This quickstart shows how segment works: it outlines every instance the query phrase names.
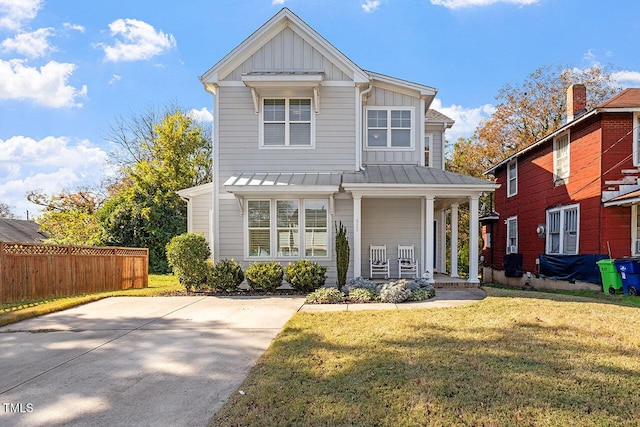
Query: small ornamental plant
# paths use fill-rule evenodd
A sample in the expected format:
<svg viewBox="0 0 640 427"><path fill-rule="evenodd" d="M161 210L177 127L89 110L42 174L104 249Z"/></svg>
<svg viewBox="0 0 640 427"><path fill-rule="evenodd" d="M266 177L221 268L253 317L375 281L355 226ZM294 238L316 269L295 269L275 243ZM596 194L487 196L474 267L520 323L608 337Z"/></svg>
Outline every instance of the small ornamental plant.
<svg viewBox="0 0 640 427"><path fill-rule="evenodd" d="M210 286L213 290L229 292L235 291L240 283L244 280L245 276L241 265L233 259L224 259L219 262L211 269L210 280Z"/></svg>
<svg viewBox="0 0 640 427"><path fill-rule="evenodd" d="M294 289L299 291L310 292L324 286L326 279L325 275L327 268L315 262L307 260L300 260L288 264L285 269L285 276L286 280Z"/></svg>
<svg viewBox="0 0 640 427"><path fill-rule="evenodd" d="M359 303L370 302L379 299L379 295L374 290L365 288L355 288L349 292L348 298L350 302Z"/></svg>
<svg viewBox="0 0 640 427"><path fill-rule="evenodd" d="M380 294L381 302L390 303L401 303L407 301L411 296L412 290L411 292L410 286L411 282L407 280L402 279L397 281L384 284L380 290Z"/></svg>
<svg viewBox="0 0 640 427"><path fill-rule="evenodd" d="M341 291L336 288L321 288L309 294L306 298L306 303L315 304L329 304L342 303L344 300L344 295Z"/></svg>
<svg viewBox="0 0 640 427"><path fill-rule="evenodd" d="M252 289L259 291L270 292L281 286L284 274L284 270L280 264L274 261L267 262L259 262L251 264L245 271L245 275L247 282Z"/></svg>

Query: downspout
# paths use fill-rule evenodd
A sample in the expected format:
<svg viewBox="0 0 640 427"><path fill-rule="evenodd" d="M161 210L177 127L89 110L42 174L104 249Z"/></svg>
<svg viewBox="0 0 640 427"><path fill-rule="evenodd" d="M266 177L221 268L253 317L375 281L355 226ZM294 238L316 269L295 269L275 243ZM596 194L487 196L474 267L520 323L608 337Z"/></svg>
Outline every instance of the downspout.
<svg viewBox="0 0 640 427"><path fill-rule="evenodd" d="M358 120L357 139L358 143L356 145L356 170L358 171L363 170L362 157L362 153L364 145L363 130L363 106L366 101L365 98L368 98L369 93L373 90L373 85L370 80L368 88L361 92L360 93L360 104L359 113L360 120Z"/></svg>

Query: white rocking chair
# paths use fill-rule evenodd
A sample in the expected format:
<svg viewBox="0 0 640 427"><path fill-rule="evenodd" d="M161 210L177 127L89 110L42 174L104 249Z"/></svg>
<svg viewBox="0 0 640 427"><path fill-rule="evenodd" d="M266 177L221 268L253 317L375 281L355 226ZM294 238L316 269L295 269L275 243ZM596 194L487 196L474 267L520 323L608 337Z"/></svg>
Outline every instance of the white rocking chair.
<svg viewBox="0 0 640 427"><path fill-rule="evenodd" d="M386 279L390 277L390 261L387 257L386 250L386 245L374 246L376 245L370 245L370 274L369 278L373 278L373 274L383 274L384 278Z"/></svg>
<svg viewBox="0 0 640 427"><path fill-rule="evenodd" d="M411 277L418 278L419 267L418 266L418 261L415 257L414 252L414 245L398 245L398 264L399 278L403 278L403 274L411 274Z"/></svg>

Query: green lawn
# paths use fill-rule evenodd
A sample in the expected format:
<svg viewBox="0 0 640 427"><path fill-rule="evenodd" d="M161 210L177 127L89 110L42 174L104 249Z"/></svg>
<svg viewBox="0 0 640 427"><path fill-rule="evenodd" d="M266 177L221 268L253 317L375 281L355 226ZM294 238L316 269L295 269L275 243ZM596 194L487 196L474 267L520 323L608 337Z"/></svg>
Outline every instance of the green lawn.
<svg viewBox="0 0 640 427"><path fill-rule="evenodd" d="M70 308L79 305L94 301L111 296L153 296L164 295L184 288L179 285L177 277L166 275L149 275L149 285L147 288L95 293L70 297L56 298L15 303L0 304L0 326L2 326L33 317Z"/></svg>
<svg viewBox="0 0 640 427"><path fill-rule="evenodd" d="M333 426L350 425L373 426L467 425L508 426L581 426L636 425L640 416L640 313L637 307L621 306L615 302L637 302L636 297L596 299L569 295L487 288L488 297L483 301L462 307L438 309L317 313L298 313L290 320L238 390L210 422L211 426L259 426L270 425Z"/></svg>

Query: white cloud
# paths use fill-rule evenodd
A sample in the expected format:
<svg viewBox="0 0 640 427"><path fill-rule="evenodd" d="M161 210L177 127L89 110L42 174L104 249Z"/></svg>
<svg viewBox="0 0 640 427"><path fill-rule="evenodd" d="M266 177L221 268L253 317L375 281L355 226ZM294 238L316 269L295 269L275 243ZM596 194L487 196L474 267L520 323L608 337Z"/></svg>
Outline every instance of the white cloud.
<svg viewBox="0 0 640 427"><path fill-rule="evenodd" d="M39 105L52 108L69 107L82 107L81 103L76 102L76 98L86 96L87 92L86 85L79 90L68 84L68 80L76 68L74 64L51 61L38 69L26 66L24 61L16 59L6 61L0 60L0 73L3 77L0 81L0 99L17 100L30 100Z"/></svg>
<svg viewBox="0 0 640 427"><path fill-rule="evenodd" d="M640 85L640 71L621 70L623 71L614 72L611 76L614 81L622 87L636 87Z"/></svg>
<svg viewBox="0 0 640 427"><path fill-rule="evenodd" d="M27 32L18 34L14 37L3 40L0 45L3 51L10 52L14 52L30 58L36 58L44 56L56 49L50 45L48 38L55 34L54 28L42 28L32 32Z"/></svg>
<svg viewBox="0 0 640 427"><path fill-rule="evenodd" d="M117 74L113 74L112 78L110 79L108 83L111 85L116 83L122 79L122 77L121 76Z"/></svg>
<svg viewBox="0 0 640 427"><path fill-rule="evenodd" d="M514 4L522 6L530 5L539 3L540 0L430 0L433 5L438 5L443 6L450 9L459 9L471 7L482 6L487 6L492 5L498 3L505 3Z"/></svg>
<svg viewBox="0 0 640 427"><path fill-rule="evenodd" d="M6 29L14 31L17 31L21 29L24 22L34 19L42 3L42 0L0 0L0 29Z"/></svg>
<svg viewBox="0 0 640 427"><path fill-rule="evenodd" d="M360 4L363 10L367 13L369 13L375 11L379 8L380 4L380 0L366 0Z"/></svg>
<svg viewBox="0 0 640 427"><path fill-rule="evenodd" d="M39 208L26 200L25 194L31 190L42 190L48 194L54 194L66 189L71 189L85 185L89 186L98 184L104 176L112 173L107 165L107 152L85 140L75 143L64 137L47 137L41 140L36 140L23 136L15 136L4 141L0 139L0 175L7 177L0 181L0 200L14 207L13 211L16 215L24 217L28 209L33 216Z"/></svg>
<svg viewBox="0 0 640 427"><path fill-rule="evenodd" d="M68 23L63 23L63 27L66 29L68 29L76 31L83 33L85 32L85 27L81 25Z"/></svg>
<svg viewBox="0 0 640 427"><path fill-rule="evenodd" d="M205 107L204 106L201 110L192 109L188 112L188 116L193 120L199 122L213 122L213 114Z"/></svg>
<svg viewBox="0 0 640 427"><path fill-rule="evenodd" d="M172 34L166 34L145 22L133 19L119 19L109 24L112 37L120 37L113 46L100 44L105 53L105 60L113 62L146 60L162 53L176 46L176 40Z"/></svg>
<svg viewBox="0 0 640 427"><path fill-rule="evenodd" d="M447 107L443 106L441 100L436 98L430 107L440 112L456 122L451 129L447 130L447 140L451 142L455 141L460 137L466 138L471 137L481 120L489 118L495 112L495 107L490 104L486 104L479 107L469 108L453 104Z"/></svg>
<svg viewBox="0 0 640 427"><path fill-rule="evenodd" d="M272 5L281 5L285 4L286 0L272 0Z"/></svg>

